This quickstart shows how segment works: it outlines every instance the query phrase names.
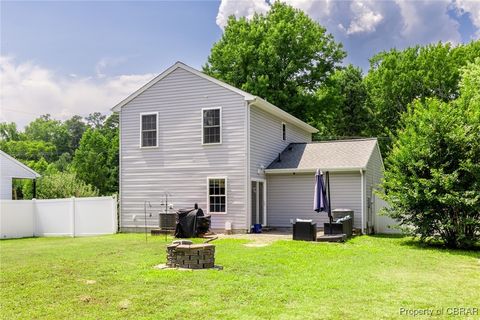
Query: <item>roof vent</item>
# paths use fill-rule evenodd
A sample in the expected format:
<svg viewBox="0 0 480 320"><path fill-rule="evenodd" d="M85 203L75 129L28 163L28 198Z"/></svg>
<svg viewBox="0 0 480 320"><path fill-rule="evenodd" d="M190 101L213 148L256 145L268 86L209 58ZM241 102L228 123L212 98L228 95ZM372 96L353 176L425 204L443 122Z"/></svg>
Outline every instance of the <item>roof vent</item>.
<svg viewBox="0 0 480 320"><path fill-rule="evenodd" d="M281 153L278 154L278 158L277 162L281 162Z"/></svg>

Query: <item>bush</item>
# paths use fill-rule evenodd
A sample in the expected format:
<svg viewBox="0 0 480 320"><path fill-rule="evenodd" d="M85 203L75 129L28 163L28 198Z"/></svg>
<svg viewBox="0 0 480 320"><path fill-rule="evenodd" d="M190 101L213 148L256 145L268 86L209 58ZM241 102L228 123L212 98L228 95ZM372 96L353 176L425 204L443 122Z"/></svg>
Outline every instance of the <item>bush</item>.
<svg viewBox="0 0 480 320"><path fill-rule="evenodd" d="M412 104L402 120L404 129L400 131L394 143L393 150L386 160L387 168L383 185L385 192L384 198L392 206L387 210L390 216L400 221L402 225L409 226L412 233L423 240L432 239L440 239L450 248L465 248L474 246L480 240L480 200L479 165L480 145L478 137L478 126L471 122L469 107L455 103L446 103L431 99L422 104L418 101Z"/></svg>
<svg viewBox="0 0 480 320"><path fill-rule="evenodd" d="M99 194L97 189L77 178L75 173L65 172L59 172L43 176L37 180L37 198L40 199L68 198L73 196L78 197L89 197L98 196Z"/></svg>

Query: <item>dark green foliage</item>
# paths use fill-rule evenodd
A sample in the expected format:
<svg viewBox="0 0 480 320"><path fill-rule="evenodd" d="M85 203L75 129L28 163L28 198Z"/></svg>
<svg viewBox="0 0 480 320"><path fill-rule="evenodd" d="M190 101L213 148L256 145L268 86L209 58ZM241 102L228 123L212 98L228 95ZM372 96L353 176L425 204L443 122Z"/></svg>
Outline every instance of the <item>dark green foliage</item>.
<svg viewBox="0 0 480 320"><path fill-rule="evenodd" d="M368 94L367 106L372 112L373 121L370 122L370 136L393 136L400 125L399 120L402 114L407 110L407 106L416 99L423 101L427 98L434 97L443 101L450 101L458 97L458 87L460 76L460 69L468 63L474 61L476 57L480 57L480 41L475 41L468 44L453 47L448 43L444 44L440 43L424 46L411 47L401 51L395 49L377 54L370 59L371 68L364 81Z"/></svg>
<svg viewBox="0 0 480 320"><path fill-rule="evenodd" d="M318 138L323 139L342 137L356 137L365 136L368 130L369 113L365 105L367 94L363 80L362 71L358 68L352 65L348 65L345 69L336 70L330 78L317 92L318 99L324 113L319 117L310 121L319 129Z"/></svg>
<svg viewBox="0 0 480 320"><path fill-rule="evenodd" d="M264 15L256 15L250 20L243 18L230 17L222 37L213 47L203 71L208 74L246 91L259 96L303 120L314 117L320 113L319 107L314 92L325 82L345 56L342 45L335 42L332 35L326 33L325 29L301 11L280 2L274 2L269 12Z"/></svg>
<svg viewBox="0 0 480 320"><path fill-rule="evenodd" d="M106 118L106 115L104 115L99 112L95 112L90 114L84 119L87 121L88 126L95 129L103 127L104 122Z"/></svg>
<svg viewBox="0 0 480 320"><path fill-rule="evenodd" d="M80 142L80 146L76 151L73 160L73 167L81 179L87 183L92 185L99 189L101 194L109 194L118 192L118 172L119 150L118 115L113 115L103 123L96 129L87 129Z"/></svg>
<svg viewBox="0 0 480 320"><path fill-rule="evenodd" d="M54 154L52 153L49 158L52 160L58 159L59 155L65 152L69 152L69 145L70 137L67 128L63 125L61 121L52 119L49 114L47 114L36 119L25 127L25 134L26 140L43 141L54 145L56 149L56 153Z"/></svg>
<svg viewBox="0 0 480 320"><path fill-rule="evenodd" d="M461 96L457 101L443 102L438 99L429 98L422 101L418 100L410 106L408 111L401 119L402 127L394 141L393 148L387 159L387 169L383 186L385 190L385 198L390 204L389 214L411 228L412 233L424 239L441 239L448 247L471 247L480 241L480 141L479 137L480 127L480 93L477 86L480 81L480 60L471 65L464 71L465 78L462 84Z"/></svg>
<svg viewBox="0 0 480 320"><path fill-rule="evenodd" d="M0 143L0 149L15 158L21 161L37 161L43 158L49 161L53 161L56 157L56 150L55 145L49 142L33 140L22 140L18 141L14 140L7 141L1 140Z"/></svg>
<svg viewBox="0 0 480 320"><path fill-rule="evenodd" d="M5 123L0 123L0 140L2 141L21 140L21 134L18 132L17 127L15 123L9 123L3 122Z"/></svg>
<svg viewBox="0 0 480 320"><path fill-rule="evenodd" d="M69 135L68 150L69 155L72 156L78 147L83 134L86 130L88 128L87 124L83 121L81 116L76 115L71 118L67 120L63 123Z"/></svg>
<svg viewBox="0 0 480 320"><path fill-rule="evenodd" d="M67 186L78 188L78 195L98 194L98 189L103 194L110 194L118 191L118 115L113 115L108 118L100 113L94 113L87 118L94 128L89 127L80 116L75 116L63 122L52 119L47 114L31 122L26 128L24 133L18 131L14 123L0 123L0 148L15 158L23 162L42 175L38 183L38 188L50 188L55 191L40 191L39 196L68 195L75 195L76 193L70 190L62 194L61 189ZM17 195L21 198L27 199L32 197L32 181L22 179L14 181L14 188ZM80 148L80 142L87 128L90 128L90 133L85 137L84 147ZM81 149L75 163L72 165L76 149ZM67 179L66 185L61 184L62 178Z"/></svg>

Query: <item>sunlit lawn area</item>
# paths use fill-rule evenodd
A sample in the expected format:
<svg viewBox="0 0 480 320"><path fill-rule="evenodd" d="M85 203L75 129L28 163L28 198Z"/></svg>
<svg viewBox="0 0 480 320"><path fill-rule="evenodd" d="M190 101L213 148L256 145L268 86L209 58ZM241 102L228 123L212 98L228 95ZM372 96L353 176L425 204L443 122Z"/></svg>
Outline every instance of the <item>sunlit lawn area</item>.
<svg viewBox="0 0 480 320"><path fill-rule="evenodd" d="M149 238L147 244L142 234L117 234L119 235L90 238L43 238L0 241L1 259L1 318L6 319L115 319L119 318L142 319L357 319L407 318L400 314L400 308L413 309L438 309L452 307L479 307L480 277L479 252L457 251L421 247L407 238L361 236L343 244L332 244L286 241L278 241L265 247L245 247L248 241L232 239L214 241L217 247L216 262L225 268L221 271L213 270L201 271L155 270L152 266L165 262L165 239L161 237Z"/></svg>

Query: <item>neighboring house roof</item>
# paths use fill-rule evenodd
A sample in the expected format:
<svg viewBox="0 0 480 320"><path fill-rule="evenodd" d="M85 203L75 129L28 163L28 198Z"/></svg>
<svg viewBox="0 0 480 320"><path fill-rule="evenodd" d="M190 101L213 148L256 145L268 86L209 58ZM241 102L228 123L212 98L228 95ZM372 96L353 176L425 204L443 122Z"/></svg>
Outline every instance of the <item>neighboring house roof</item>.
<svg viewBox="0 0 480 320"><path fill-rule="evenodd" d="M319 168L323 170L342 171L366 169L369 160L373 152L379 152L377 140L373 138L371 139L339 140L307 143L290 143L287 147L280 155L280 162L278 158L270 164L266 170L267 173L293 172L312 172Z"/></svg>
<svg viewBox="0 0 480 320"><path fill-rule="evenodd" d="M181 62L176 62L176 63L150 81L126 98L113 107L111 110L118 113L124 106L148 89L164 78L178 68L185 70L234 92L244 97L244 99L252 105L254 105L268 112L277 116L282 119L291 123L311 133L316 133L318 130L290 114L259 97L251 94L205 74Z"/></svg>
<svg viewBox="0 0 480 320"><path fill-rule="evenodd" d="M0 176L3 177L25 178L30 179L34 179L41 176L32 169L22 163L6 153L0 149Z"/></svg>

